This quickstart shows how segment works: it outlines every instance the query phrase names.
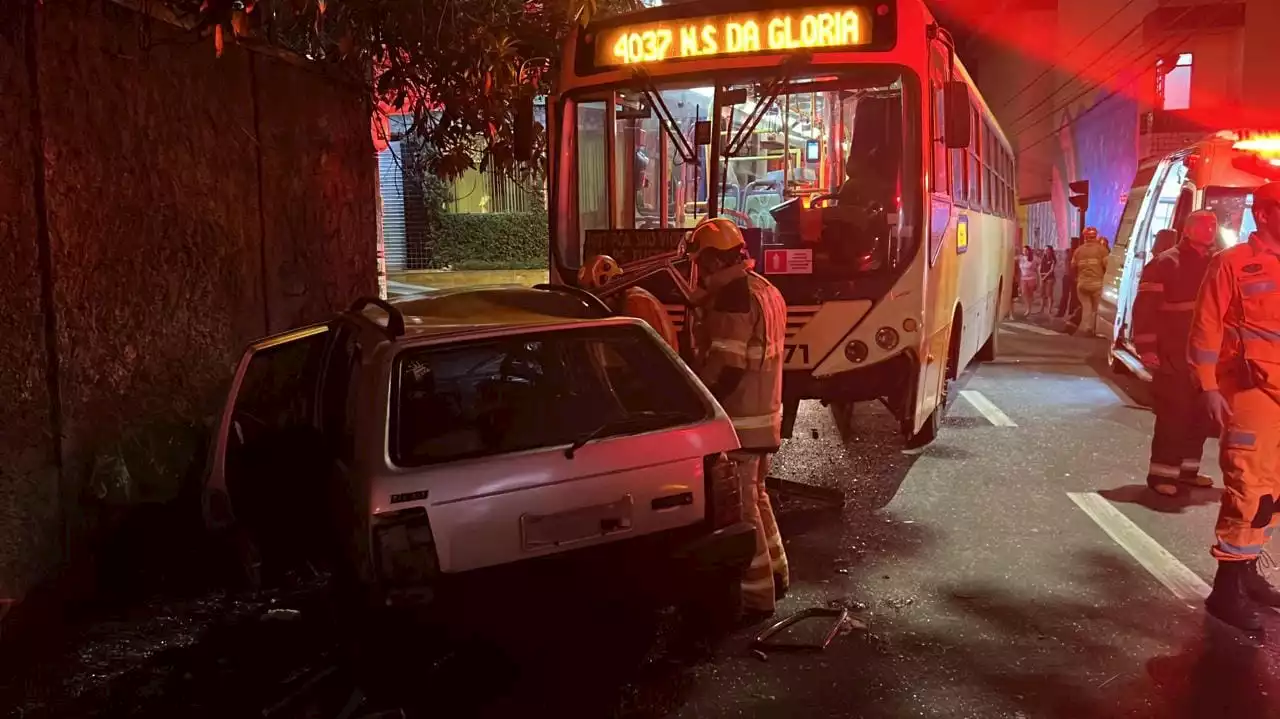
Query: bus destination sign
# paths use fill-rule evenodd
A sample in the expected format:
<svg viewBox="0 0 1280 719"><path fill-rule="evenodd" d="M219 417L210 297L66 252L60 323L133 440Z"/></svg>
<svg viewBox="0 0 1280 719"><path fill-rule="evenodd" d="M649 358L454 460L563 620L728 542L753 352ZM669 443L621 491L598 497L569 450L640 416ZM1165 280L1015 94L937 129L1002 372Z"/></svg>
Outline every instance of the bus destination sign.
<svg viewBox="0 0 1280 719"><path fill-rule="evenodd" d="M870 44L872 23L867 10L861 7L840 7L739 13L623 26L600 31L595 40L595 65L602 68L663 62L667 60L804 49L855 47Z"/></svg>

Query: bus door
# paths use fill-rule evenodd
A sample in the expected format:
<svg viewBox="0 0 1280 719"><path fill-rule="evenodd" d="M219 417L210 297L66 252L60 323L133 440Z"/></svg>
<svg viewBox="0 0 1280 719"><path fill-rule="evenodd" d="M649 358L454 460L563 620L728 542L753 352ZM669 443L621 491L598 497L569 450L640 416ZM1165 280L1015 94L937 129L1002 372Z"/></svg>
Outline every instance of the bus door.
<svg viewBox="0 0 1280 719"><path fill-rule="evenodd" d="M930 164L928 219L928 268L925 279L924 313L922 338L926 344L920 348L921 371L916 396L915 413L917 420L928 416L940 401L949 344L948 326L952 316L955 291L955 270L952 253L942 251L951 232L953 208L951 171L953 165L945 138L946 125L945 84L950 75L949 50L937 39L930 43L928 105L930 121L927 126Z"/></svg>
<svg viewBox="0 0 1280 719"><path fill-rule="evenodd" d="M1150 260L1156 234L1160 231L1174 227L1176 213L1180 212L1183 218L1189 213L1194 194L1186 194L1184 186L1187 170L1183 157L1175 157L1161 163L1152 177L1150 185L1142 190L1146 195L1134 220L1130 222L1128 204L1122 219L1116 247L1108 263L1117 263L1118 285L1115 289L1114 322L1116 345L1126 346L1132 344L1132 310L1143 268ZM1127 245L1121 250L1119 243L1127 226L1133 228L1126 239ZM1132 193L1140 192L1136 182ZM1103 314L1103 321L1109 319ZM1139 178L1144 174L1140 169Z"/></svg>

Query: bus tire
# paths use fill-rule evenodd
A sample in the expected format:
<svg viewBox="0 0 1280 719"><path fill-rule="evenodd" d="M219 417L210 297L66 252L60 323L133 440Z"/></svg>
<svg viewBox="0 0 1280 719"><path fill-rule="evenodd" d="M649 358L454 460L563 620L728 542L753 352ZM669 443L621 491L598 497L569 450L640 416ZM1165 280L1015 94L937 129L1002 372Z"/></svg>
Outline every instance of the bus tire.
<svg viewBox="0 0 1280 719"><path fill-rule="evenodd" d="M936 439L942 424L942 416L945 410L944 405L940 402L931 413L919 431L915 433L909 419L903 422L903 426L907 448L912 449L918 449L926 446Z"/></svg>
<svg viewBox="0 0 1280 719"><path fill-rule="evenodd" d="M945 360L942 392L937 405L919 431L913 433L908 420L904 420L903 425L904 433L907 437L907 447L913 449L920 448L933 442L937 437L947 410L956 393L955 386L958 376L958 359L960 351L962 313L957 310Z"/></svg>
<svg viewBox="0 0 1280 719"><path fill-rule="evenodd" d="M992 329L991 334L987 340L977 352L975 359L980 362L990 362L996 359L998 352L998 345L999 323L994 323Z"/></svg>

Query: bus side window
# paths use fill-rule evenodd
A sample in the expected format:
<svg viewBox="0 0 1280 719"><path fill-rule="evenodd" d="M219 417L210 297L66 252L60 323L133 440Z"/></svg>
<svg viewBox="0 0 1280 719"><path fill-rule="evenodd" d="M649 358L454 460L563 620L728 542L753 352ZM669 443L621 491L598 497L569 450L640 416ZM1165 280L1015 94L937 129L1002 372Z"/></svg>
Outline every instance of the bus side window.
<svg viewBox="0 0 1280 719"><path fill-rule="evenodd" d="M931 52L930 80L931 84L931 113L932 125L930 129L932 150L931 175L930 189L933 194L949 195L951 191L949 172L949 155L945 140L945 106L943 90L947 64L946 58L935 43Z"/></svg>

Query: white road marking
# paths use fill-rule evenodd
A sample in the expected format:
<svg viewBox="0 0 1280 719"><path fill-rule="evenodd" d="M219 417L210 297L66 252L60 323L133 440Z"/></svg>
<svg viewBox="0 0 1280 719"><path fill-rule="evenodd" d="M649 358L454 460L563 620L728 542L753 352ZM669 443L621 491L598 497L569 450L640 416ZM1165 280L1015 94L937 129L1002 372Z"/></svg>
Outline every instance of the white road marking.
<svg viewBox="0 0 1280 719"><path fill-rule="evenodd" d="M1014 321L1008 321L1004 324L1017 329L1027 331L1045 336L1061 336L1061 333L1033 325Z"/></svg>
<svg viewBox="0 0 1280 719"><path fill-rule="evenodd" d="M1208 584L1130 520L1107 500L1095 492L1067 492L1068 497L1117 543L1139 562L1142 566L1177 597L1190 607L1197 607L1211 591Z"/></svg>
<svg viewBox="0 0 1280 719"><path fill-rule="evenodd" d="M981 393L975 390L961 390L960 395L964 398L987 419L995 426L1012 427L1018 426L1007 415Z"/></svg>

